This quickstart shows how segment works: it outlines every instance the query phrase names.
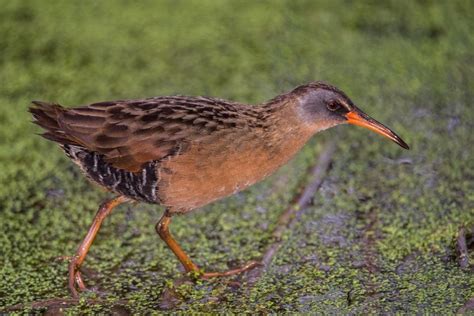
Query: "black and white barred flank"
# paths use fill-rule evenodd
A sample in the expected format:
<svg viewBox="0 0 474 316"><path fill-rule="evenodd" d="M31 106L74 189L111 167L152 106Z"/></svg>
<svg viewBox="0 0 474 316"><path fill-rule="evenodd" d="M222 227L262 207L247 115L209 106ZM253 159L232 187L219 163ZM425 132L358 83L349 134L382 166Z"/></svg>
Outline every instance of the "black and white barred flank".
<svg viewBox="0 0 474 316"><path fill-rule="evenodd" d="M81 168L91 180L113 191L140 201L151 203L160 203L156 190L159 179L156 170L157 161L152 161L144 165L140 172L131 172L126 170L113 167L112 165L105 161L104 156L98 153L89 151L81 147L67 144L62 146L66 154L77 164L81 167Z"/></svg>

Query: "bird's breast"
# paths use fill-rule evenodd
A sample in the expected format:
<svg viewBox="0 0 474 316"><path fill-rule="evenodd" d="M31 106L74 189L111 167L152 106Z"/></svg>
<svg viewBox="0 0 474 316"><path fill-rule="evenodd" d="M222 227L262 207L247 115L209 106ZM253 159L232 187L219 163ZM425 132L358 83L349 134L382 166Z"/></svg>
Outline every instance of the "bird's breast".
<svg viewBox="0 0 474 316"><path fill-rule="evenodd" d="M241 135L237 134L217 135L213 138L191 144L185 153L172 157L162 162L157 170L160 180L159 188L160 198L163 204L175 212L185 212L205 205L213 201L238 192L261 180L272 173L290 159L305 143L310 135L294 135L278 141L274 139L255 134Z"/></svg>

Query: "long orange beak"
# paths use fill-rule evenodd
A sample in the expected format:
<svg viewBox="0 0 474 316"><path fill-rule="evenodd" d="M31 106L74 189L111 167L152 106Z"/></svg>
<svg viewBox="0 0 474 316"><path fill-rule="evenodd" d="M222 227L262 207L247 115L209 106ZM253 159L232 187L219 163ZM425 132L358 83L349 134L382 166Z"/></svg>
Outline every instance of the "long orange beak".
<svg viewBox="0 0 474 316"><path fill-rule="evenodd" d="M403 148L408 150L409 146L393 131L381 123L373 119L357 108L346 114L347 121L351 124L361 126L373 131L386 137L390 139L396 143Z"/></svg>

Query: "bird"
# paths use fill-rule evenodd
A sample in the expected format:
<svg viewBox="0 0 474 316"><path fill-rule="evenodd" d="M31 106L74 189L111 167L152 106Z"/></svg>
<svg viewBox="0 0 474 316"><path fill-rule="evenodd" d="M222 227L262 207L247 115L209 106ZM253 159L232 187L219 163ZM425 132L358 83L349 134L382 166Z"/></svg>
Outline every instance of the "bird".
<svg viewBox="0 0 474 316"><path fill-rule="evenodd" d="M392 130L369 116L359 109L343 91L321 80L301 85L268 101L254 105L235 102L217 98L197 96L162 96L140 99L99 102L77 107L67 108L55 103L32 101L29 111L33 116L33 121L43 129L43 137L58 144L65 153L80 169L90 181L114 193L114 197L106 200L101 204L85 237L70 260L68 268L68 286L72 296L76 297L87 288L81 275L80 268L104 220L116 206L128 202L142 202L164 206L164 212L155 227L158 234L182 264L185 271L204 279L238 274L256 267L260 264L254 260L241 267L221 272L205 272L188 256L171 234L169 226L174 215L188 213L215 201L236 193L264 179L290 160L308 141L315 134L332 127L346 123L364 127L386 137L405 149L409 149L408 144Z"/></svg>

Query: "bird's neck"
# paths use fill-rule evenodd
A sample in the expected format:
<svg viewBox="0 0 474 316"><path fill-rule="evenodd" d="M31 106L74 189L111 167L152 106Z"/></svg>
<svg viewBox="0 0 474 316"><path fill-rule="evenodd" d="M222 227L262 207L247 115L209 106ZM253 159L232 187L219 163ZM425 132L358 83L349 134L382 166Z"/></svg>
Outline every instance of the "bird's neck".
<svg viewBox="0 0 474 316"><path fill-rule="evenodd" d="M265 133L266 145L280 165L285 163L297 153L316 132L312 127L305 124L298 114L296 108L296 100L289 100L285 98L277 98L260 106L261 118L265 121Z"/></svg>

